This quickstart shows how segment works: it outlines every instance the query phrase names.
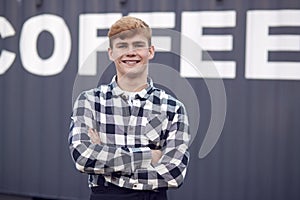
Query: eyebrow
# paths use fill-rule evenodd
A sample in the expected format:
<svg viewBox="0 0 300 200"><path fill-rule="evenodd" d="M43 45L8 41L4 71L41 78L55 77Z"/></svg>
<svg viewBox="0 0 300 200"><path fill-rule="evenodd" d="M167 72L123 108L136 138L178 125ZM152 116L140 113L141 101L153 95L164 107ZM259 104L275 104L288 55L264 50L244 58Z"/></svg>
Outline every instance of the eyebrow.
<svg viewBox="0 0 300 200"><path fill-rule="evenodd" d="M134 45L139 44L146 44L146 42L142 41L135 41L137 42L133 42Z"/></svg>
<svg viewBox="0 0 300 200"><path fill-rule="evenodd" d="M136 41L132 43L134 44L132 45L142 44L146 44L146 42L142 41ZM127 45L130 43L126 42L119 42L115 44L116 46L119 45Z"/></svg>
<svg viewBox="0 0 300 200"><path fill-rule="evenodd" d="M123 42L119 42L115 44L116 46L119 45L127 45L129 43Z"/></svg>

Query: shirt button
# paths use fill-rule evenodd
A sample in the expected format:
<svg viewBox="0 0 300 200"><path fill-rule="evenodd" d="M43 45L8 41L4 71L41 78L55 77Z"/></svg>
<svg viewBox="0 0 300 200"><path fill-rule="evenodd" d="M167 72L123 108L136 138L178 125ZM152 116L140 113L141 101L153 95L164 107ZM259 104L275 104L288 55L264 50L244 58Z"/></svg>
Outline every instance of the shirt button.
<svg viewBox="0 0 300 200"><path fill-rule="evenodd" d="M121 97L126 100L127 100L127 96L124 94L122 94Z"/></svg>

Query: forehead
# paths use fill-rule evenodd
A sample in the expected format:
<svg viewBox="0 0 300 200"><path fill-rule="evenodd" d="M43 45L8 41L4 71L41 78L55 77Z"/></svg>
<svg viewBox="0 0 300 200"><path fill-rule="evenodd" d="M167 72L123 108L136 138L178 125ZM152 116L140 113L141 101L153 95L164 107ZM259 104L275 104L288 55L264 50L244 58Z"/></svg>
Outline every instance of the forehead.
<svg viewBox="0 0 300 200"><path fill-rule="evenodd" d="M146 35L145 37L143 34L137 34L133 35L129 37L117 37L112 40L112 44L114 45L120 43L129 43L127 44L138 42L143 42L147 43L148 39L147 41Z"/></svg>

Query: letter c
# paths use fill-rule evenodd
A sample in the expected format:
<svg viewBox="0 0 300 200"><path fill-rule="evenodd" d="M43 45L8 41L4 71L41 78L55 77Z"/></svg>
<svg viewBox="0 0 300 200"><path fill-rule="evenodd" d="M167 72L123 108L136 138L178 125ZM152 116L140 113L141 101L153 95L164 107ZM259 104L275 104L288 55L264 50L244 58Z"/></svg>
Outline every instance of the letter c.
<svg viewBox="0 0 300 200"><path fill-rule="evenodd" d="M0 56L0 75L5 73L11 66L15 59L16 55L15 53L6 50L2 50ZM0 34L1 38L5 38L10 37L15 35L15 31L10 22L5 18L1 16L0 17Z"/></svg>

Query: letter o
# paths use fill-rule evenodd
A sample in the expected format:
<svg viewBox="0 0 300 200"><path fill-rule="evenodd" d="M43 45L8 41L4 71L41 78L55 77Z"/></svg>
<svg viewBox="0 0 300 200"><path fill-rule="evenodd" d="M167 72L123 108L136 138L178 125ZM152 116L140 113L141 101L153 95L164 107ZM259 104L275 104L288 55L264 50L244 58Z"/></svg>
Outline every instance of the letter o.
<svg viewBox="0 0 300 200"><path fill-rule="evenodd" d="M62 18L55 15L47 14L36 16L31 18L24 23L21 33L20 40L20 51L21 61L25 69L31 73L36 75L47 76L55 75L59 73L63 70L65 66L68 61L71 51L71 38L69 30L65 22ZM52 54L48 59L43 59L39 56L37 46L37 42L39 34L44 31L48 31L53 36L54 40L54 49Z"/></svg>

